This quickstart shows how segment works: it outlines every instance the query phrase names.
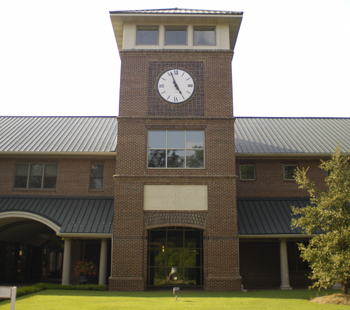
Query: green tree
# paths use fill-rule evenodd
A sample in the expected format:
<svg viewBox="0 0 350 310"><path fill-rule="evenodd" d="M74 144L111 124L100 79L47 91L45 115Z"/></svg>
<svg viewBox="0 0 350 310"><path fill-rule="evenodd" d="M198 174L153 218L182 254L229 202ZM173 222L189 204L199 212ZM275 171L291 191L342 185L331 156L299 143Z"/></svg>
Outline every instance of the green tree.
<svg viewBox="0 0 350 310"><path fill-rule="evenodd" d="M307 175L308 169L296 169L295 178L300 188L307 190L310 196L310 205L304 208L299 208L293 207L293 212L295 217L292 221L292 228L301 227L304 233L313 235L308 245L299 244L302 259L308 261L311 268L310 279L314 281L312 287L327 288L337 282L343 286L343 293L348 295L348 289L350 282L350 172L349 157L341 153L339 145L329 161L321 161L320 168L326 171L328 175L324 180L328 190L323 190L317 187L314 182L309 179Z"/></svg>

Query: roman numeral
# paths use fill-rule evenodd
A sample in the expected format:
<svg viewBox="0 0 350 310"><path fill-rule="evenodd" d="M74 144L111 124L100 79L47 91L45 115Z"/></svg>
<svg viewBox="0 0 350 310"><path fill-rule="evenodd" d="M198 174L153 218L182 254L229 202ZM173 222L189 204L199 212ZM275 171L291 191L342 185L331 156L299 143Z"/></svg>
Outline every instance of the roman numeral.
<svg viewBox="0 0 350 310"><path fill-rule="evenodd" d="M164 84L160 84L159 87L160 88L164 88Z"/></svg>
<svg viewBox="0 0 350 310"><path fill-rule="evenodd" d="M188 87L193 87L193 84L188 84Z"/></svg>
<svg viewBox="0 0 350 310"><path fill-rule="evenodd" d="M178 102L178 101L177 97L174 97L174 102Z"/></svg>
<svg viewBox="0 0 350 310"><path fill-rule="evenodd" d="M174 70L174 75L178 75L178 70Z"/></svg>

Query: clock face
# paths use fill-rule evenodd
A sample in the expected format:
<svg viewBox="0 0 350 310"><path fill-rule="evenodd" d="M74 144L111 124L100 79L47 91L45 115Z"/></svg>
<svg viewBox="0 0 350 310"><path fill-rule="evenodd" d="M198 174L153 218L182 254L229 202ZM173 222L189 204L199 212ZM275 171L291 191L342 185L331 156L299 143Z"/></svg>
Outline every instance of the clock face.
<svg viewBox="0 0 350 310"><path fill-rule="evenodd" d="M195 87L195 83L193 78L187 71L180 69L171 69L164 72L159 78L156 85L159 95L166 101L172 104L179 104L189 100L194 93Z"/></svg>

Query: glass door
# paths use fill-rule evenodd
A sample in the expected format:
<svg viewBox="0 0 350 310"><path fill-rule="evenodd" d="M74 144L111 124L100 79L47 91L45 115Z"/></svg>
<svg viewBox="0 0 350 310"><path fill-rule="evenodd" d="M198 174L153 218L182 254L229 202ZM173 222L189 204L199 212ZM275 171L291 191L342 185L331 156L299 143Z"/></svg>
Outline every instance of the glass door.
<svg viewBox="0 0 350 310"><path fill-rule="evenodd" d="M149 286L164 286L168 285L173 286L203 286L203 234L202 230L194 229L183 227L167 227L148 231L148 261L147 265L148 271L148 277L147 282ZM167 276L169 276L172 267L177 267L177 281L172 278L167 281Z"/></svg>

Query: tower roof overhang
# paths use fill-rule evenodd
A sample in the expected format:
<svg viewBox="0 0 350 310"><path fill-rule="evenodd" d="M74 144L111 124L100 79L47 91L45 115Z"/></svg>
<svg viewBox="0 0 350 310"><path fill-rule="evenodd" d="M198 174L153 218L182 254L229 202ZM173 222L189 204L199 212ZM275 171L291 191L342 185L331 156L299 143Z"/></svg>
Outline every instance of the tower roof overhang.
<svg viewBox="0 0 350 310"><path fill-rule="evenodd" d="M170 23L177 23L182 24L188 22L194 24L201 24L205 25L210 24L226 23L229 25L230 41L230 48L233 52L244 12L230 11L199 10L174 8L176 9L145 10L112 11L110 12L110 16L119 51L123 49L123 31L124 23L133 23L140 24L149 23L151 19L153 24Z"/></svg>

